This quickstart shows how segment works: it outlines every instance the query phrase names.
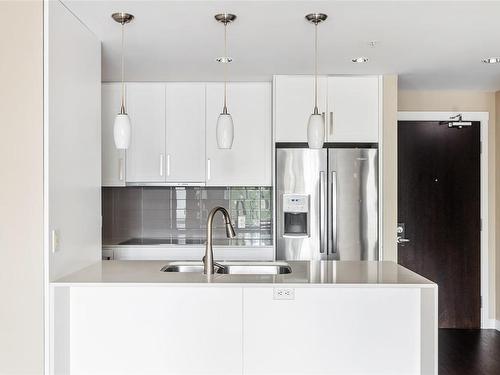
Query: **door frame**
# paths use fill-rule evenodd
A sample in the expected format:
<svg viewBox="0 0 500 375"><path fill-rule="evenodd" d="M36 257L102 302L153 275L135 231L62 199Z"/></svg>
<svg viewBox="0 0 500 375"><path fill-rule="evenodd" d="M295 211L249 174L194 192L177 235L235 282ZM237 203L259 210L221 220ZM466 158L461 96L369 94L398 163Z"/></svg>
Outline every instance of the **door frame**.
<svg viewBox="0 0 500 375"><path fill-rule="evenodd" d="M489 318L489 295L490 291L489 268L489 202L488 187L489 177L488 168L489 164L488 149L488 132L489 112L424 112L398 111L398 121L448 121L452 115L462 114L464 121L480 121L480 140L481 144L480 149L480 217L481 221L480 248L480 278L481 310L480 312L482 329L495 328L495 320Z"/></svg>

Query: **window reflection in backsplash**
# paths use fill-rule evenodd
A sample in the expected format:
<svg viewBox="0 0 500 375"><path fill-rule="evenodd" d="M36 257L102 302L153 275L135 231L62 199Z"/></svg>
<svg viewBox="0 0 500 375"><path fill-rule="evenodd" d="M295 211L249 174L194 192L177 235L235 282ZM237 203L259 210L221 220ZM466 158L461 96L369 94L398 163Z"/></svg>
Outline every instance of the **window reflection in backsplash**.
<svg viewBox="0 0 500 375"><path fill-rule="evenodd" d="M239 239L246 239L254 241L272 241L272 206L271 187L237 187L232 188L216 187L107 187L102 188L103 244L116 244L134 238L203 239L206 234L206 223L208 214L213 207L221 206L227 209L230 214ZM217 215L215 220L214 239L225 239L225 231L221 214Z"/></svg>

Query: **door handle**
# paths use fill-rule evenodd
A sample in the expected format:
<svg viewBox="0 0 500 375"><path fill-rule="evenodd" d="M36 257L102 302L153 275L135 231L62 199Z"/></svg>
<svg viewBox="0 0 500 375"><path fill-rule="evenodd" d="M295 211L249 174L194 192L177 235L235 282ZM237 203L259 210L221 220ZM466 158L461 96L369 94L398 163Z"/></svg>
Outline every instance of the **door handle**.
<svg viewBox="0 0 500 375"><path fill-rule="evenodd" d="M331 172L330 195L331 200L330 203L330 240L331 238L329 249L329 253L332 254L337 252L337 174L336 170Z"/></svg>
<svg viewBox="0 0 500 375"><path fill-rule="evenodd" d="M166 167L167 173L166 171L167 176L170 176L170 154L167 154L167 163Z"/></svg>
<svg viewBox="0 0 500 375"><path fill-rule="evenodd" d="M124 181L123 158L119 158L118 167L119 171L118 175L119 181Z"/></svg>
<svg viewBox="0 0 500 375"><path fill-rule="evenodd" d="M401 236L397 236L397 241L396 239L397 244L401 244L403 245L412 241L409 240L411 239L403 238Z"/></svg>
<svg viewBox="0 0 500 375"><path fill-rule="evenodd" d="M333 133L333 112L332 110L329 114L329 134L332 135Z"/></svg>
<svg viewBox="0 0 500 375"><path fill-rule="evenodd" d="M160 158L159 175L162 176L163 176L163 172L164 166L163 168L164 162L164 154L160 154Z"/></svg>
<svg viewBox="0 0 500 375"><path fill-rule="evenodd" d="M319 177L319 217L320 221L319 230L319 237L320 253L325 253L325 249L327 245L325 240L326 236L326 227L325 222L326 222L325 218L326 212L325 208L326 200L324 196L325 188L324 190L325 184L325 172L320 170Z"/></svg>

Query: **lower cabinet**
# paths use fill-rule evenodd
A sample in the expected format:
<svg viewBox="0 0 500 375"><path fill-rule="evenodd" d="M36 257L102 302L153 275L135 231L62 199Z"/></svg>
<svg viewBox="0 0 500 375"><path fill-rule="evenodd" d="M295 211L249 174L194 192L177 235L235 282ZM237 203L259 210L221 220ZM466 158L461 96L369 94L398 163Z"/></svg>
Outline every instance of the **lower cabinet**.
<svg viewBox="0 0 500 375"><path fill-rule="evenodd" d="M69 348L71 354L67 369L61 368L59 373L75 375L102 374L111 375L142 374L241 374L242 364L242 288L180 287L106 287L95 288L77 287L71 289L70 295L71 305ZM65 354L56 349L56 356Z"/></svg>
<svg viewBox="0 0 500 375"><path fill-rule="evenodd" d="M236 284L209 284L185 285L163 284L159 274L157 284L109 286L101 284L96 286L73 285L52 287L51 330L52 373L77 375L102 374L299 374L427 375L437 374L437 290L432 288L377 286L305 286L281 285L243 286Z"/></svg>

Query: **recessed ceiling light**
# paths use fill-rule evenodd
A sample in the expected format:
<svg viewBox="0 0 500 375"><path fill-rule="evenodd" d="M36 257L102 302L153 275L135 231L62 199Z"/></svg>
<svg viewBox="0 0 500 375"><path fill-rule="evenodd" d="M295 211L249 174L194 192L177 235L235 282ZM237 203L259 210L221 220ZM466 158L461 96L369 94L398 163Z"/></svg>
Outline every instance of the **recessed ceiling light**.
<svg viewBox="0 0 500 375"><path fill-rule="evenodd" d="M368 58L364 57L356 57L358 58L353 58L351 61L354 63L364 63L368 62Z"/></svg>
<svg viewBox="0 0 500 375"><path fill-rule="evenodd" d="M482 59L482 62L488 64L496 64L500 63L500 58L498 57L492 57L488 58Z"/></svg>

